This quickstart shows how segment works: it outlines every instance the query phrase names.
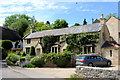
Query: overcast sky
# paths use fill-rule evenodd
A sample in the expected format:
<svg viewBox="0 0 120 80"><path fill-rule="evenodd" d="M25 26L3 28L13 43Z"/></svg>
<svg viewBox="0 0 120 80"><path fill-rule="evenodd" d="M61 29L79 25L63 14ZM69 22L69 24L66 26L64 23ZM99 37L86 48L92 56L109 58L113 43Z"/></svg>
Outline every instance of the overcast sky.
<svg viewBox="0 0 120 80"><path fill-rule="evenodd" d="M96 19L97 18L99 19L101 14L104 14L105 18L109 13L118 13L118 0L108 0L112 2L108 2L107 0L100 0L104 2L98 2L95 0L63 0L59 0L59 3L58 0L49 0L49 2L45 0L0 0L0 25L1 27L4 22L5 17L9 16L13 14L26 14L32 17L33 16L35 16L36 20L44 22L49 21L52 23L57 19L65 19L69 24L69 26L73 25L74 23L78 23L82 24L83 23L83 19L86 18L89 25L90 23L91 25L92 18ZM83 1L85 2L82 2Z"/></svg>

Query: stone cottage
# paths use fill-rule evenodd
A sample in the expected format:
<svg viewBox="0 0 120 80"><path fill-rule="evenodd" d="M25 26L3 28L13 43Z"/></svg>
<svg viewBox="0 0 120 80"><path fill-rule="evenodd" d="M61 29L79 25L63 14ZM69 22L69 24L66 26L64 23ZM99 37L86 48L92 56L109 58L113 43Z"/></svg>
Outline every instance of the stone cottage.
<svg viewBox="0 0 120 80"><path fill-rule="evenodd" d="M49 35L56 36L57 36L60 42L63 35L64 36L69 34L73 34L90 33L94 33L98 32L100 35L100 40L99 38L100 43L96 44L88 44L84 46L83 47L83 52L87 51L86 52L86 53L90 52L94 53L98 53L102 55L104 57L112 60L114 66L115 65L120 65L120 60L119 62L120 58L120 28L119 23L120 25L120 20L118 18L114 17L112 17L109 19L108 20L104 18L104 15L102 14L100 19L95 20L92 24L71 27L58 29L48 30L33 32L33 29L31 29L31 33L24 37L23 44L24 48L23 46L23 52L24 50L27 54L29 51L31 46L34 46L35 47L36 55L42 54L42 46L40 44L42 37L47 36L51 36ZM51 52L53 52L57 53L62 52L66 49L67 45L67 43L65 42L61 42L60 44L51 46Z"/></svg>

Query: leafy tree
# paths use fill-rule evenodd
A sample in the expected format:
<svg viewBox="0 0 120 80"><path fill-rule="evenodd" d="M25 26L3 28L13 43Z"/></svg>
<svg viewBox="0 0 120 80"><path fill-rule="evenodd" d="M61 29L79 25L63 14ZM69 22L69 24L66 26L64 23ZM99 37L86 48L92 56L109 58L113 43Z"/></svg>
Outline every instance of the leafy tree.
<svg viewBox="0 0 120 80"><path fill-rule="evenodd" d="M49 25L45 24L42 22L36 22L34 23L33 24L33 25L28 27L25 32L24 35L26 35L30 33L30 29L33 27L34 27L36 32L37 31L49 30L53 28Z"/></svg>
<svg viewBox="0 0 120 80"><path fill-rule="evenodd" d="M48 21L45 22L47 23L45 24L50 25L50 22Z"/></svg>
<svg viewBox="0 0 120 80"><path fill-rule="evenodd" d="M22 38L23 36L23 35L28 26L32 25L35 21L36 22L35 18L34 17L30 17L24 14L15 14L10 16L9 16L5 18L5 21L3 25L5 27L6 26L11 29L16 30L19 34L19 36L20 34Z"/></svg>
<svg viewBox="0 0 120 80"><path fill-rule="evenodd" d="M10 49L11 51L11 49L13 46L11 41L9 40L2 40L0 51L1 50L0 54L1 52L2 56L3 61L5 58L6 58L8 54L7 54Z"/></svg>
<svg viewBox="0 0 120 80"><path fill-rule="evenodd" d="M35 51L35 47L33 46L31 46L30 50L30 54L31 56L35 56L36 55Z"/></svg>
<svg viewBox="0 0 120 80"><path fill-rule="evenodd" d="M56 19L58 20L54 21L53 26L54 29L63 28L68 27L68 22L67 24L66 20L62 19L64 20Z"/></svg>
<svg viewBox="0 0 120 80"><path fill-rule="evenodd" d="M50 53L51 47L52 46L56 43L54 42L57 42L57 37L55 36L44 36L41 41L41 44L43 49L43 53Z"/></svg>
<svg viewBox="0 0 120 80"><path fill-rule="evenodd" d="M86 19L84 19L83 24L84 25L88 24L87 23Z"/></svg>
<svg viewBox="0 0 120 80"><path fill-rule="evenodd" d="M29 25L28 21L26 20L20 20L18 21L17 21L10 25L10 27L16 30L18 34L22 37L24 36L24 32L25 32Z"/></svg>
<svg viewBox="0 0 120 80"><path fill-rule="evenodd" d="M80 26L80 24L79 23L75 23L74 26Z"/></svg>
<svg viewBox="0 0 120 80"><path fill-rule="evenodd" d="M108 14L106 18L108 19L113 16L116 17L117 15L117 13L110 13L109 16Z"/></svg>
<svg viewBox="0 0 120 80"><path fill-rule="evenodd" d="M12 42L13 41L7 40L2 40L2 44L1 48L2 46L5 50L9 50L13 47Z"/></svg>

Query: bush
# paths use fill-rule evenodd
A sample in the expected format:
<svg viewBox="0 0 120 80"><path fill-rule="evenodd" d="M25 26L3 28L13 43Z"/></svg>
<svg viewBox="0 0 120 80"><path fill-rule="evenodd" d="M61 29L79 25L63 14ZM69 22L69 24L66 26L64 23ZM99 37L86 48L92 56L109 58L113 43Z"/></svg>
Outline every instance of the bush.
<svg viewBox="0 0 120 80"><path fill-rule="evenodd" d="M35 65L37 67L42 67L43 65L44 63L45 65L44 59L37 57L35 57L31 59L31 64Z"/></svg>
<svg viewBox="0 0 120 80"><path fill-rule="evenodd" d="M59 67L66 67L66 66L69 62L69 60L68 59L64 57L61 57L56 60L56 65Z"/></svg>
<svg viewBox="0 0 120 80"><path fill-rule="evenodd" d="M9 54L6 59L14 63L17 63L15 62L19 61L20 56L18 55L16 55L12 53L13 54Z"/></svg>
<svg viewBox="0 0 120 80"><path fill-rule="evenodd" d="M34 46L31 46L30 50L30 54L31 56L35 56L36 55Z"/></svg>
<svg viewBox="0 0 120 80"><path fill-rule="evenodd" d="M43 58L45 62L49 62L49 61L53 63L54 64L55 64L59 67L65 67L71 60L71 55L69 51L64 51L64 52L57 54L58 53L54 53L42 54L41 56L42 60Z"/></svg>
<svg viewBox="0 0 120 80"><path fill-rule="evenodd" d="M29 63L25 64L21 67L28 68L35 68L35 65L31 64L32 63Z"/></svg>
<svg viewBox="0 0 120 80"><path fill-rule="evenodd" d="M9 60L8 59L6 63L8 64L6 65L12 66L15 64Z"/></svg>
<svg viewBox="0 0 120 80"><path fill-rule="evenodd" d="M13 47L12 42L13 41L7 40L2 40L2 46L4 49L9 50Z"/></svg>
<svg viewBox="0 0 120 80"><path fill-rule="evenodd" d="M20 57L20 62L21 62L25 61L26 57Z"/></svg>
<svg viewBox="0 0 120 80"><path fill-rule="evenodd" d="M83 77L76 74L74 74L69 77L71 78L67 78L64 80L84 80Z"/></svg>

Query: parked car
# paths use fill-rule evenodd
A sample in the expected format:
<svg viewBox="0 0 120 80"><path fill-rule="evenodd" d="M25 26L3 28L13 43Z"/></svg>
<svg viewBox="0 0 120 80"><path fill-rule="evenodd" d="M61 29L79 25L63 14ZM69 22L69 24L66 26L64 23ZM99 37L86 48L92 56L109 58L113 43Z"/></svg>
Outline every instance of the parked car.
<svg viewBox="0 0 120 80"><path fill-rule="evenodd" d="M76 65L85 66L92 66L90 67L97 66L111 66L112 63L111 60L107 59L97 55L83 55L76 58Z"/></svg>

